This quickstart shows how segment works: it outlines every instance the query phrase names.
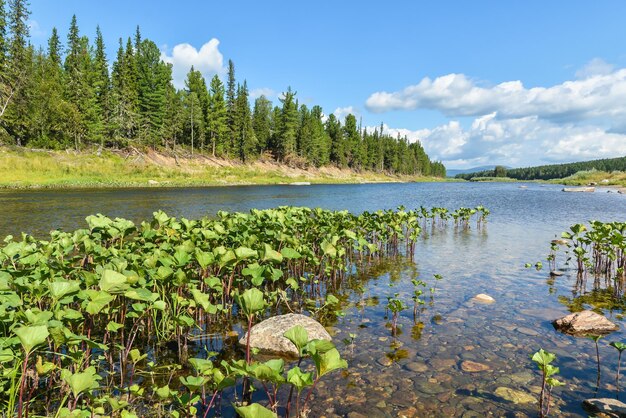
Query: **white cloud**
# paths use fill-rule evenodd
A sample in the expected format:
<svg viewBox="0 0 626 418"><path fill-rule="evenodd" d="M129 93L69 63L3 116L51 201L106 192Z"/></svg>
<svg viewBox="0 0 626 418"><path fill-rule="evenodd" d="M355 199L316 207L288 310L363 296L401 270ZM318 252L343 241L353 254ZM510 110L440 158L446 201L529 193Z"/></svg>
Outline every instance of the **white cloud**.
<svg viewBox="0 0 626 418"><path fill-rule="evenodd" d="M258 88L252 89L249 93L250 98L255 99L261 96L264 96L269 99L269 98L276 97L277 95L276 91L270 88L265 87L263 88Z"/></svg>
<svg viewBox="0 0 626 418"><path fill-rule="evenodd" d="M500 118L519 118L534 116L558 122L574 122L584 119L614 119L626 117L626 68L610 72L608 64L595 59L579 73L586 78L570 81L549 87L540 87L526 88L521 81L509 81L489 87L482 87L463 74L448 74L434 79L424 78L419 83L395 92L376 92L367 99L366 106L368 110L378 113L394 110L435 109L450 117L467 116L483 116L497 111Z"/></svg>
<svg viewBox="0 0 626 418"><path fill-rule="evenodd" d="M334 112L332 112L338 120L339 120L343 122L344 118L350 114L351 114L358 118L360 116L360 112L352 106L348 106L346 107L340 107L336 108Z"/></svg>
<svg viewBox="0 0 626 418"><path fill-rule="evenodd" d="M161 58L164 62L173 64L173 79L174 85L178 88L184 88L184 82L189 71L192 66L203 74L208 84L212 76L216 74L223 74L225 70L223 64L223 56L218 47L220 42L218 39L214 38L204 44L198 51L194 46L187 43L178 44L172 50L170 55L165 51L161 51Z"/></svg>
<svg viewBox="0 0 626 418"><path fill-rule="evenodd" d="M517 167L615 157L619 155L626 155L626 135L610 132L593 125L558 124L532 116L514 119L500 119L495 112L474 120L469 128L463 129L456 120L432 129L425 129L412 131L407 129L395 129L384 125L384 131L388 134L405 136L411 141L419 140L431 158L443 161L446 166L453 168L464 168L482 165L500 164Z"/></svg>
<svg viewBox="0 0 626 418"><path fill-rule="evenodd" d="M608 75L613 72L614 66L608 63L600 58L594 58L584 66L576 72L576 78L583 79L598 75Z"/></svg>
<svg viewBox="0 0 626 418"><path fill-rule="evenodd" d="M424 78L419 83L395 92L376 92L365 101L367 109L374 112L426 109L437 110L450 118L473 117L470 126L452 120L431 129L412 130L385 128L389 133L405 135L412 140L420 140L428 154L435 159L442 160L451 167L490 164L502 164L512 166L524 166L613 157L626 155L626 68L618 69L596 57L577 72L576 79L552 86L527 88L521 81L510 81L487 87L461 74L448 74L434 79Z"/></svg>

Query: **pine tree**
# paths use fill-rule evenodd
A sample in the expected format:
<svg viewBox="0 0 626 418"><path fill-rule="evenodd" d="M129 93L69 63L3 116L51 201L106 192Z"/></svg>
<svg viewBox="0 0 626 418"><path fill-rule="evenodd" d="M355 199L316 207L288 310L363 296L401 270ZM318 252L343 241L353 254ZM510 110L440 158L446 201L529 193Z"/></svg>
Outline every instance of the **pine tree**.
<svg viewBox="0 0 626 418"><path fill-rule="evenodd" d="M93 64L92 83L96 100L96 112L100 115L99 119L100 123L96 128L95 135L101 146L104 144L104 140L110 136L111 106L110 100L111 92L111 84L103 37L99 26L96 27L96 46Z"/></svg>
<svg viewBox="0 0 626 418"><path fill-rule="evenodd" d="M251 158L255 151L256 145L256 140L252 124L250 109L249 105L247 84L245 79L243 85L238 87L236 100L235 129L235 134L237 155L242 162L246 162Z"/></svg>
<svg viewBox="0 0 626 418"><path fill-rule="evenodd" d="M226 150L228 136L227 115L227 111L226 104L224 100L224 85L216 74L212 79L210 84L209 105L207 113L207 129L210 142L211 142L212 154L215 158L216 153L221 156L225 154Z"/></svg>
<svg viewBox="0 0 626 418"><path fill-rule="evenodd" d="M9 0L8 27L10 31L10 37L8 41L8 56L6 62L6 67L2 73L0 89L0 116L4 118L2 125L9 134L13 136L17 144L21 145L27 141L28 126L23 115L27 114L29 105L28 93L32 68L33 49L28 46L29 30L27 22L30 12L27 8L27 0Z"/></svg>
<svg viewBox="0 0 626 418"><path fill-rule="evenodd" d="M330 139L330 161L340 167L346 167L347 165L346 154L344 150L344 144L343 135L340 122L334 114L330 114L326 122L326 132Z"/></svg>
<svg viewBox="0 0 626 418"><path fill-rule="evenodd" d="M137 52L137 63L138 79L137 83L138 91L138 99L142 138L145 143L151 144L154 148L161 137L167 102L167 91L168 87L171 82L171 67L160 60L160 51L154 42L147 40L143 40Z"/></svg>
<svg viewBox="0 0 626 418"><path fill-rule="evenodd" d="M271 140L271 120L272 104L263 94L255 100L255 101L252 119L252 124L258 144L258 152L261 153L269 149Z"/></svg>
<svg viewBox="0 0 626 418"><path fill-rule="evenodd" d="M296 92L292 91L291 87L288 87L287 91L283 93L283 97L279 100L282 102L282 106L280 118L280 130L277 136L277 157L281 162L296 154L296 146L297 132L299 125L299 117L297 105L295 98Z"/></svg>
<svg viewBox="0 0 626 418"><path fill-rule="evenodd" d="M236 127L235 126L236 101L235 103L236 97L235 70L233 61L229 59L228 66L228 77L226 95L227 123L229 141L226 152L231 154L235 148L234 140Z"/></svg>
<svg viewBox="0 0 626 418"><path fill-rule="evenodd" d="M6 11L5 0L0 0L0 76L4 74L6 70L7 60L7 52L8 47L7 32L7 18Z"/></svg>

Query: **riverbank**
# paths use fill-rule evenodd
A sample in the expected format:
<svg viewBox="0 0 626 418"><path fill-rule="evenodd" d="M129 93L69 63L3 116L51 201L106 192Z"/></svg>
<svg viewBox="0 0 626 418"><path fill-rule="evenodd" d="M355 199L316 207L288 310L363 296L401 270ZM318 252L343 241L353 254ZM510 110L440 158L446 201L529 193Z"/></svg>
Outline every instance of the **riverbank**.
<svg viewBox="0 0 626 418"><path fill-rule="evenodd" d="M334 183L359 183L441 181L445 179L359 171L334 167L294 167L263 159L246 164L236 161L216 158L203 154L157 152L152 150L88 151L64 151L34 150L12 147L2 147L0 151L0 188L65 188L138 187L224 186L228 185Z"/></svg>

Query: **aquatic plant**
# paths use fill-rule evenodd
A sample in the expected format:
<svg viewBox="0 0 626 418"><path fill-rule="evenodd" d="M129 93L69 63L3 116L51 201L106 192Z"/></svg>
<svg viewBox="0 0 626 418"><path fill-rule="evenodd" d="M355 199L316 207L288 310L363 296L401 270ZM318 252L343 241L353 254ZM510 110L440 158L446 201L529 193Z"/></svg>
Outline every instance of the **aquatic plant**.
<svg viewBox="0 0 626 418"><path fill-rule="evenodd" d="M551 376L553 376L559 373L559 368L551 364L556 358L555 354L540 349L540 350L533 354L531 358L537 365L542 374L542 379L541 390L539 396L539 416L542 418L547 417L550 411L552 393L553 387L562 386L565 384Z"/></svg>
<svg viewBox="0 0 626 418"><path fill-rule="evenodd" d="M396 293L392 296L388 297L387 305L387 309L392 313L391 327L393 336L397 335L397 323L400 312L407 308L406 304L400 299L398 297L399 293Z"/></svg>
<svg viewBox="0 0 626 418"><path fill-rule="evenodd" d="M619 381L620 377L621 359L622 352L626 349L626 344L621 342L615 342L615 341L608 344L618 350L618 361L616 377L616 386L618 394L619 396Z"/></svg>
<svg viewBox="0 0 626 418"><path fill-rule="evenodd" d="M587 335L586 337L594 341L595 346L596 350L597 370L597 372L596 391L598 390L600 382L601 376L600 358L599 353L599 348L598 341L603 337L600 335Z"/></svg>

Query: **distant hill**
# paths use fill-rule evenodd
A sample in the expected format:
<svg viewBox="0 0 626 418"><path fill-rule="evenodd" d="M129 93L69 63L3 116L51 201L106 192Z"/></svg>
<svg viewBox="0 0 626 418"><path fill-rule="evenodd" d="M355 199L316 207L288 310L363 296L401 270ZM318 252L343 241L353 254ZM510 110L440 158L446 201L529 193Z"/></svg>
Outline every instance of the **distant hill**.
<svg viewBox="0 0 626 418"><path fill-rule="evenodd" d="M485 171L494 170L495 166L496 165L489 165L485 166L482 166L465 169L446 169L447 177L454 177L459 174L463 174L479 172Z"/></svg>
<svg viewBox="0 0 626 418"><path fill-rule="evenodd" d="M533 167L521 168L507 169L506 174L507 177L519 180L542 180L561 179L572 175L578 172L583 171L595 170L607 172L618 171L626 171L626 156L609 159L602 159L589 161L559 164L546 165ZM468 180L475 177L490 177L494 175L494 168L468 173L455 174L455 178L462 178ZM448 170L450 176L453 170Z"/></svg>

